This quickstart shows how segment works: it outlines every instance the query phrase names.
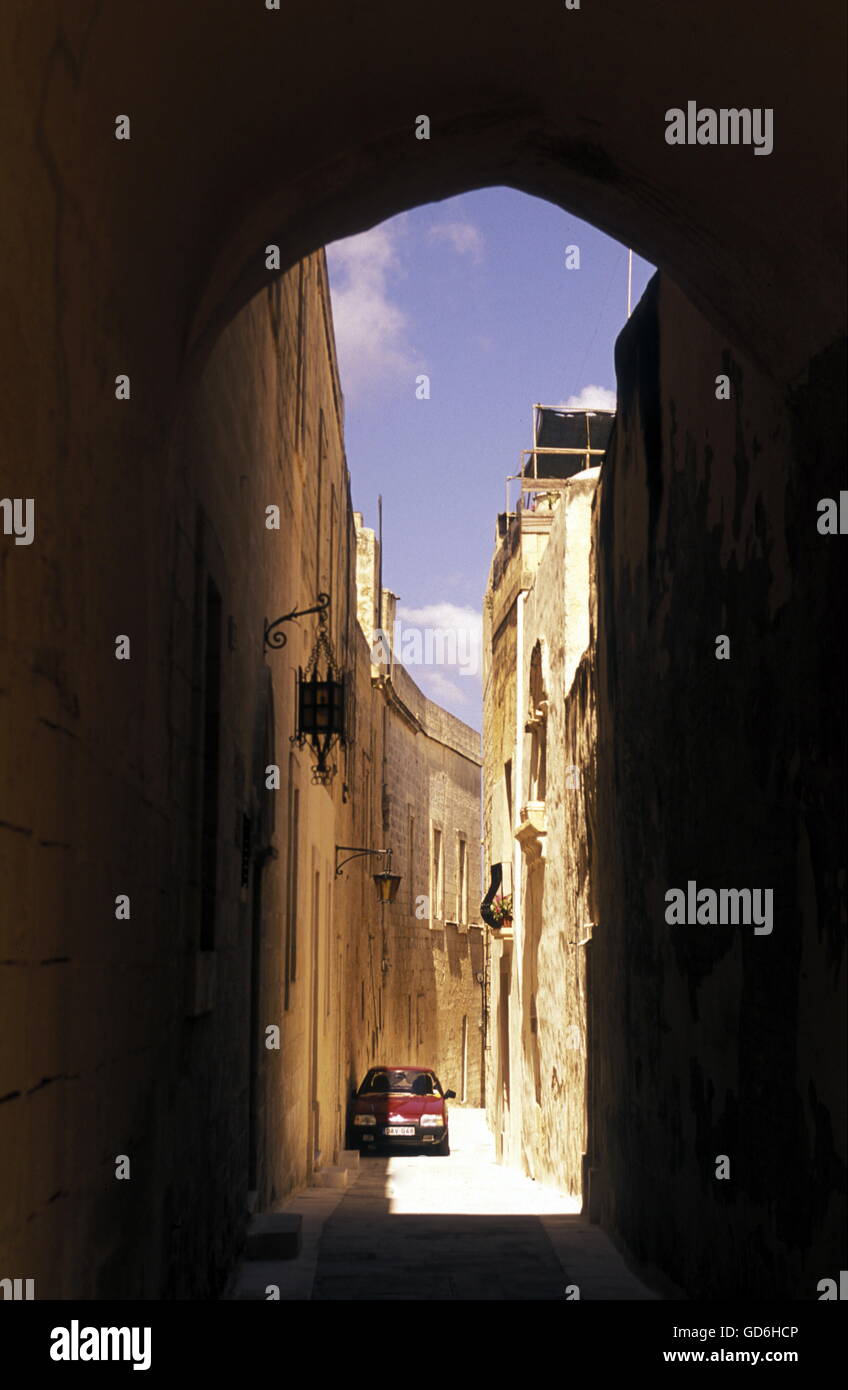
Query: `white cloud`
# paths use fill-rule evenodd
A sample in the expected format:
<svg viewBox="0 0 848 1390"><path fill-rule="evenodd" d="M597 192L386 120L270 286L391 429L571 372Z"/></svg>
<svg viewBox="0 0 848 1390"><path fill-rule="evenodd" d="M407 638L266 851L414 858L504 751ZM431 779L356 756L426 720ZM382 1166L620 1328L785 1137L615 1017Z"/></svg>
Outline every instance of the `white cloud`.
<svg viewBox="0 0 848 1390"><path fill-rule="evenodd" d="M425 695L436 703L453 713L457 713L457 707L467 710L471 703L469 696L459 683L448 678L439 670L428 668L422 671L416 671L416 678Z"/></svg>
<svg viewBox="0 0 848 1390"><path fill-rule="evenodd" d="M413 607L402 604L398 604L398 614L411 622L445 626L452 625L456 626L465 625L473 627L479 633L482 629L482 617L478 610L469 605L460 605L444 600L419 607ZM462 577L461 572L451 578Z"/></svg>
<svg viewBox="0 0 848 1390"><path fill-rule="evenodd" d="M393 642L396 660L401 661L427 696L461 719L477 724L481 702L482 614L473 607L440 602L416 608L398 605Z"/></svg>
<svg viewBox="0 0 848 1390"><path fill-rule="evenodd" d="M478 228L468 221L461 222L437 223L431 226L428 232L428 239L435 241L439 240L447 242L459 255L470 255L473 261L478 262L482 259L483 249L483 238Z"/></svg>
<svg viewBox="0 0 848 1390"><path fill-rule="evenodd" d="M442 602L415 608L400 605L398 609L394 644L396 656L406 665L427 668L467 678L478 676L481 668L482 614L471 607Z"/></svg>
<svg viewBox="0 0 848 1390"><path fill-rule="evenodd" d="M588 410L596 409L603 410L616 410L616 391L594 385L586 385L578 394L570 396L567 400L559 403L559 408L565 409Z"/></svg>
<svg viewBox="0 0 848 1390"><path fill-rule="evenodd" d="M343 392L349 401L377 389L405 384L412 393L416 376L422 368L410 342L408 317L391 297L390 282L404 273L398 250L399 227L385 224L327 247L327 254L330 271L333 317Z"/></svg>
<svg viewBox="0 0 848 1390"><path fill-rule="evenodd" d="M481 665L482 647L482 615L477 609L444 601L416 608L398 604L393 632L375 634L371 660L379 663L387 660L390 645L396 661L403 665L427 696L461 719L478 723L482 697Z"/></svg>

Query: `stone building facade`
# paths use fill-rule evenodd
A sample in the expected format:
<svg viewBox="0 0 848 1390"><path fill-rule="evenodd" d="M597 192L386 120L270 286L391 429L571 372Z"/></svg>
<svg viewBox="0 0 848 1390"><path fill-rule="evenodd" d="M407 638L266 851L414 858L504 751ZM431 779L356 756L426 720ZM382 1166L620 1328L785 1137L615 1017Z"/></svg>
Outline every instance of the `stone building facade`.
<svg viewBox="0 0 848 1390"><path fill-rule="evenodd" d="M666 276L656 275L616 343L617 415L603 463L565 483L551 515L502 518L484 612L484 863L512 876L512 931L493 932L488 1112L503 1158L583 1199L585 1211L692 1297L817 1299L823 1271L838 1269L844 1220L843 952L844 874L839 868L843 817L837 770L844 762L844 728L822 744L826 715L846 683L844 644L817 646L844 563L814 522L844 436L840 411L823 428L811 401L835 400L842 353L825 353L792 394L791 409L776 382L713 329ZM690 883L773 895L773 918L764 932L743 921L671 923L665 895Z"/></svg>
<svg viewBox="0 0 848 1390"><path fill-rule="evenodd" d="M524 493L515 514L502 516L484 606L484 863L500 872L500 897L512 900L512 924L493 930L490 979L491 1045L488 1055L488 1115L502 1160L520 1166L535 1179L580 1194L586 1148L586 946L594 910L587 852L586 789L594 767L595 722L585 693L590 674L586 661L594 587L590 577L591 514L601 468L594 466L563 480L555 493Z"/></svg>
<svg viewBox="0 0 848 1390"><path fill-rule="evenodd" d="M593 1214L695 1297L817 1299L822 1271L838 1268L845 1224L844 945L844 728L824 713L846 699L846 645L828 641L835 594L845 590L845 551L816 529L818 499L835 495L830 470L845 457L845 412L837 403L845 362L840 350L823 354L788 394L758 364L710 327L667 275L656 275L616 344L618 407L615 432L604 461L594 517L597 619L589 654L596 667L597 773L589 846L597 906L590 954L589 1073L590 1204ZM664 894L691 881L700 886L772 889L773 929L758 935L750 924L669 925ZM813 400L831 402L827 421L817 419ZM717 1179L717 1154L729 1160L729 1177Z"/></svg>
<svg viewBox="0 0 848 1390"><path fill-rule="evenodd" d="M100 436L69 508L64 478L44 451L27 479L38 517L35 543L5 556L2 667L5 739L0 834L5 903L0 926L0 1248L4 1269L35 1279L36 1298L214 1297L237 1253L249 1211L267 1209L334 1159L344 1141L346 1095L378 1051L439 1063L458 1092L467 1029L467 1096L477 1096L479 992L468 925L415 935L401 905L381 920L365 861L336 876L336 846L397 844L402 864L409 817L415 821L414 878L426 877L427 827L440 795L451 833L479 833L479 763L471 733L423 699L403 672L376 673L358 615L358 535L352 511L325 259L320 250L268 285L223 330L166 427L145 416L145 373L131 374L131 397L72 398ZM315 612L281 625L285 646L264 645L265 623L315 604L328 593L327 635L348 682L347 741L330 755L337 772L327 786L313 781L314 752L297 744L296 671L309 662L321 620ZM131 413L147 441L148 466L129 467L118 441ZM415 776L407 790L407 743ZM418 1031L410 1041L410 997Z"/></svg>
<svg viewBox="0 0 848 1390"><path fill-rule="evenodd" d="M393 849L393 868L403 876L396 902L384 909L380 924L379 955L382 966L379 1032L371 1047L388 1063L432 1065L445 1086L455 1090L458 1104L483 1104L485 1028L484 936L480 919L481 751L479 734L425 696L394 653L390 635L395 632L396 596L380 584L379 541L358 519L360 619L364 633L369 633L375 695L380 707L373 718L382 735L381 801L375 834Z"/></svg>

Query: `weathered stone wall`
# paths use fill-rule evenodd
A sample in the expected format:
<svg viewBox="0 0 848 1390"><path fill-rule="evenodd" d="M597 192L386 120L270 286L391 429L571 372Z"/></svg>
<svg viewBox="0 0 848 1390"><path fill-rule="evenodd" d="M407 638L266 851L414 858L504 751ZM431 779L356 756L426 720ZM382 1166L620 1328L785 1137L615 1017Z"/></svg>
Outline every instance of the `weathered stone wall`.
<svg viewBox="0 0 848 1390"><path fill-rule="evenodd" d="M370 910L368 990L376 1001L381 1027L372 1041L366 1065L378 1063L433 1066L445 1087L456 1091L457 1103L482 1104L483 991L476 977L484 968L482 931L480 921L480 734L427 698L390 651L388 643L373 650L388 659L374 669L374 723L383 737L382 763L375 775L375 785L383 787L373 845L393 850L393 870L403 877L394 905ZM440 903L435 902L431 873L434 825L442 831L442 887ZM383 633L393 633L394 595L384 589ZM373 594L377 583L364 558L358 575L362 594ZM458 838L465 842L466 884L463 904L460 899ZM360 556L378 562L370 536L360 528ZM383 863L374 860L364 872L370 876ZM352 1084L361 1080L361 1071L350 1076Z"/></svg>
<svg viewBox="0 0 848 1390"><path fill-rule="evenodd" d="M590 563L592 505L600 470L594 469L572 478L563 490L551 527L550 536L525 604L522 670L527 691L527 714L533 714L531 665L535 648L539 648L544 712L538 737L545 743L545 795L533 786L533 734L518 730L524 736L523 788L516 822L524 860L521 872L521 955L516 961L516 996L521 1004L518 1060L524 1089L520 1151L525 1169L537 1179L579 1195L586 1144L585 1083L586 1032L585 991L585 946L592 933L593 908L586 803L593 790L596 725L591 659L587 651L594 586Z"/></svg>
<svg viewBox="0 0 848 1390"><path fill-rule="evenodd" d="M36 1297L202 1297L216 1294L242 1239L249 1202L261 1211L334 1159L344 1139L346 1087L372 1061L385 1011L368 948L376 912L370 873L335 877L336 844L378 844L382 838L383 694L373 686L370 653L358 621L357 538L349 493L324 256L318 252L246 307L225 331L186 394L165 442L135 470L105 441L67 507L60 472L36 468L28 483L37 505L35 544L4 551L3 701L6 706L0 842L6 896L0 951L0 1247L4 1269L36 1279ZM307 664L318 625L316 614L285 624L286 646L263 650L264 621L315 604L319 590L332 595L327 629L354 693L349 746L332 754L339 770L328 788L312 784L313 752L293 746L296 668ZM457 1070L456 1029L440 1011L472 1012L469 975L452 969L468 937L434 971L429 938L417 965L416 990L425 990L426 1048ZM422 732L463 800L454 825L471 820L478 766ZM410 797L422 824L432 798L424 776ZM114 659L116 635L130 636L130 661ZM115 919L117 894L130 896L130 920ZM143 384L133 379L131 399L110 409L130 413ZM130 1180L116 1180L116 1158L129 1157ZM423 722L447 737L434 706Z"/></svg>
<svg viewBox="0 0 848 1390"><path fill-rule="evenodd" d="M313 959L309 926L314 879L304 871L294 907L301 950L285 984L289 922L287 822L294 786L301 788L301 858L318 869L325 894L333 871L334 822L350 816L341 806L340 778L331 793L310 787L306 755L288 750L294 722L292 667L306 658L316 619L288 628L288 647L263 655L263 619L313 601L318 585L333 582L333 639L344 647L356 638L355 591L345 558L353 544L336 383L325 317L327 287L322 255L316 255L247 307L223 335L185 400L165 446L132 470L106 435L66 509L61 466L32 473L38 529L33 547L6 555L3 688L14 745L7 745L4 784L3 1038L0 1059L3 1259L36 1279L37 1297L178 1296L215 1292L243 1229L249 1186L262 1206L305 1177L310 1116L305 1087ZM336 1125L337 1063L329 1041L316 1061L315 1093L334 1122L316 1146L329 1146ZM301 393L295 389L298 307L303 320ZM110 409L128 419L144 381L132 377L132 399ZM130 660L115 660L116 635L130 637ZM115 919L117 894L129 895L130 920ZM116 1155L130 1158L130 1180L116 1181ZM280 764L280 789L266 790L266 768ZM268 1026L281 1029L280 1050L264 1047ZM266 528L267 506L280 506L281 527ZM52 601L34 604L48 574ZM324 452L322 496L315 477L319 452Z"/></svg>
<svg viewBox="0 0 848 1390"><path fill-rule="evenodd" d="M594 787L596 722L589 626L595 591L590 561L592 504L600 470L593 469L570 480L541 531L539 515L529 512L516 521L494 557L488 606L485 714L486 779L488 799L487 854L491 861L513 860L513 931L495 935L491 976L490 1115L504 1160L519 1165L533 1177L575 1194L581 1191L586 1140L586 1059L585 948L592 931L593 903L587 810ZM503 764L508 756L517 770L513 778L511 824L504 814ZM519 548L512 532L522 531Z"/></svg>
<svg viewBox="0 0 848 1390"><path fill-rule="evenodd" d="M845 424L837 386L843 349L815 361L805 382L786 394L724 344L666 279L656 276L617 345L619 414L593 509L569 532L569 508L561 505L533 575L507 536L493 564L486 623L485 796L487 856L509 857L497 785L513 733L527 809L514 796L516 831L529 863L516 898L513 939L493 945L490 1114L506 1159L570 1191L578 1191L582 1157L586 1209L694 1296L816 1298L818 1281L839 1269L844 1210L844 803L845 734L832 712L845 706L845 644L822 642L845 578L839 539L818 533L819 500L838 497ZM755 933L754 924L669 924L665 893L692 880L700 887L773 891L773 930ZM519 686L507 718L500 712L515 666L525 675L541 640L547 758L545 797L533 803L533 698ZM514 607L519 651L501 610ZM717 659L720 636L729 638L729 660ZM501 1104L505 1074L511 1079L511 1106ZM568 573L570 550L586 582ZM497 1021L508 1007L509 1042Z"/></svg>
<svg viewBox="0 0 848 1390"><path fill-rule="evenodd" d="M364 526L361 513L354 513L357 543L357 566L356 571L358 618L363 634L372 634L377 627L378 609L379 542L373 529Z"/></svg>
<svg viewBox="0 0 848 1390"><path fill-rule="evenodd" d="M509 571L521 565L519 523L515 521L494 555L483 605L482 648L483 678L483 894L488 893L492 864L505 865L500 897L511 891L515 845L513 835L514 805L513 763L515 756L516 727L517 615L516 601L518 580ZM486 1105L488 1122L494 1135L498 1159L508 1154L512 1098L509 1062L509 1016L512 951L511 933L506 932L501 940L488 938L486 1061Z"/></svg>
<svg viewBox="0 0 848 1390"><path fill-rule="evenodd" d="M599 922L592 947L591 1142L598 1180L592 1205L643 1257L664 1268L691 1293L723 1298L757 1295L815 1299L817 1280L836 1275L842 1249L844 1153L844 750L845 645L837 636L838 595L844 592L844 541L817 533L817 501L838 495L845 456L841 350L815 360L803 384L787 396L716 335L666 279L657 277L617 343L619 414L604 469L599 532L599 774L596 854ZM774 930L756 936L752 926L667 925L664 894L692 879L700 887L772 888ZM730 660L716 660L716 635L730 636ZM731 400L716 399L716 376L731 379ZM716 1179L717 1155L729 1156L730 1178Z"/></svg>

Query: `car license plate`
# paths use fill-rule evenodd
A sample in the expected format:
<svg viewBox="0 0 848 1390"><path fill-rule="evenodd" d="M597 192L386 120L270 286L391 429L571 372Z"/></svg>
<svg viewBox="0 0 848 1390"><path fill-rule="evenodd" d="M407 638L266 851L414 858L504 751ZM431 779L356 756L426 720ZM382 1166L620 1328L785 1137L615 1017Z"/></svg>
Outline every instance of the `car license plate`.
<svg viewBox="0 0 848 1390"><path fill-rule="evenodd" d="M415 1136L415 1126L387 1126L384 1131L385 1135L390 1137L395 1136Z"/></svg>

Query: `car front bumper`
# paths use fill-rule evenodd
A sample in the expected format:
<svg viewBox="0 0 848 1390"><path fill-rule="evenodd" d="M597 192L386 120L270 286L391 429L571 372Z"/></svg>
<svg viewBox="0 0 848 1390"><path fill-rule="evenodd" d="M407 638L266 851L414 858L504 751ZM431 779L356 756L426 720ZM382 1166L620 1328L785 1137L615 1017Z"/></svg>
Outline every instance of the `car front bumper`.
<svg viewBox="0 0 848 1390"><path fill-rule="evenodd" d="M354 1146L363 1150L394 1147L405 1148L434 1147L441 1143L447 1134L447 1126L405 1126L414 1129L414 1134L410 1135L387 1134L386 1130L395 1126L378 1125L374 1127L360 1127L353 1130L353 1138Z"/></svg>

